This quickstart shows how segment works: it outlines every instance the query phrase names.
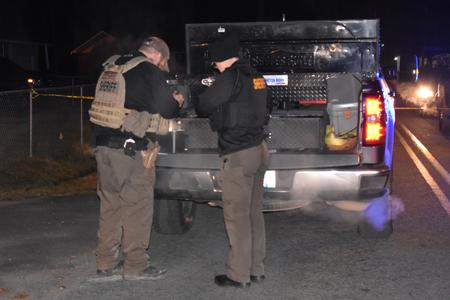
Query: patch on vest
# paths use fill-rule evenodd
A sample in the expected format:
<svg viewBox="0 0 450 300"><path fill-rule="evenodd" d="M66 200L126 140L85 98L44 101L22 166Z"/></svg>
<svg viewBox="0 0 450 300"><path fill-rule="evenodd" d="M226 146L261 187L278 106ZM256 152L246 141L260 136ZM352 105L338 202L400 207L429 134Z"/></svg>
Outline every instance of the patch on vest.
<svg viewBox="0 0 450 300"><path fill-rule="evenodd" d="M264 78L253 78L253 86L254 90L258 90L267 88L266 87L266 84Z"/></svg>
<svg viewBox="0 0 450 300"><path fill-rule="evenodd" d="M119 84L117 78L118 73L109 71L105 71L102 75L99 85L99 91L110 93L114 93L117 94L119 89Z"/></svg>

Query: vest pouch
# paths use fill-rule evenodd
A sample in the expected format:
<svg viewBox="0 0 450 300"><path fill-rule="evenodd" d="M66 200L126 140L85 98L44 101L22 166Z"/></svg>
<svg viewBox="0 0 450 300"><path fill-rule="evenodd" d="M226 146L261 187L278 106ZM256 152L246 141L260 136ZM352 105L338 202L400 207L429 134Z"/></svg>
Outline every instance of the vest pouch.
<svg viewBox="0 0 450 300"><path fill-rule="evenodd" d="M162 117L160 117L160 119L157 134L160 135L167 135L169 133L170 125L170 119L166 119Z"/></svg>
<svg viewBox="0 0 450 300"><path fill-rule="evenodd" d="M164 118L159 114L150 114L150 120L147 132L155 133L158 135L166 135L169 133L170 125L170 119L166 119Z"/></svg>

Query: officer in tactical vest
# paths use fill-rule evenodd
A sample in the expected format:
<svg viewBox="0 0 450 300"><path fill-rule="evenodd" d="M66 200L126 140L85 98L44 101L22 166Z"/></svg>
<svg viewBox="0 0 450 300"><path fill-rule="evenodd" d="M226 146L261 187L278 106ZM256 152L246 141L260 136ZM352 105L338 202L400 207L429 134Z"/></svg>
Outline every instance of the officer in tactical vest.
<svg viewBox="0 0 450 300"><path fill-rule="evenodd" d="M240 63L239 56L239 37L232 33L219 37L210 47L210 58L220 73L215 79L214 83L201 94L198 101L197 114L209 116L211 128L218 133L218 146L221 159L221 171L223 182L222 195L224 220L230 246L228 257L226 274L215 276L215 283L220 286L247 287L253 282L258 282L265 278L264 264L265 252L265 228L262 210L263 185L264 175L268 165L268 150L265 142L263 126L267 124L271 106L270 97L263 77L257 76L251 68Z"/></svg>
<svg viewBox="0 0 450 300"><path fill-rule="evenodd" d="M172 90L167 83L166 74L168 70L169 48L161 38L151 37L143 41L138 51L129 54L113 56L103 64L104 69L97 83L95 99L89 112L91 121L94 125L93 136L97 164L98 196L100 200L100 214L98 232L98 245L96 250L97 274L93 281L110 281L119 279L134 280L152 280L161 278L166 271L149 265L147 253L152 225L155 175L154 165L145 161L148 156L158 150L155 143L161 124L177 116L184 100L182 95ZM125 261L120 261L121 252Z"/></svg>

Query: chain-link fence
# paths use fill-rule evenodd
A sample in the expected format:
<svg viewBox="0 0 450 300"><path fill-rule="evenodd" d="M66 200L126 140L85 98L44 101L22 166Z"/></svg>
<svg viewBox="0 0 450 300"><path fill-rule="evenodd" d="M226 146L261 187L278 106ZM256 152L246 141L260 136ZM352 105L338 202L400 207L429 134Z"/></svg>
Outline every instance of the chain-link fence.
<svg viewBox="0 0 450 300"><path fill-rule="evenodd" d="M42 89L34 91L28 90L5 92L0 92L0 135L1 139L0 148L0 170L13 166L16 161L32 157L37 157L51 159L60 159L69 154L77 146L90 143L90 127L88 113L92 100L82 97L93 97L95 87L90 85Z"/></svg>

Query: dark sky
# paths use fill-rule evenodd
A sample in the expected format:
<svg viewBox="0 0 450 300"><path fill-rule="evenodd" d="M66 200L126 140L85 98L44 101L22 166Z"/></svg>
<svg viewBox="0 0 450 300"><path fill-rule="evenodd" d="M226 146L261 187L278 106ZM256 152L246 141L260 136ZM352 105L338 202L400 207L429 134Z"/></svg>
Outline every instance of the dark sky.
<svg viewBox="0 0 450 300"><path fill-rule="evenodd" d="M190 1L160 0L134 1L108 1L104 0L88 1L65 0L56 2L44 1L29 1L18 0L7 3L3 2L0 14L0 39L22 40L53 43L62 51L70 51L96 33L103 30L121 38L135 39L154 34L161 36L175 49L182 50L184 46L184 23L252 21L280 21L283 12L287 20L348 19L358 19L377 18L381 19L382 42L387 53L399 51L403 49L417 49L427 47L450 47L450 35L447 30L450 26L450 19L442 1L394 1L338 1L319 0L283 1L251 1L239 0L206 1L194 0Z"/></svg>

